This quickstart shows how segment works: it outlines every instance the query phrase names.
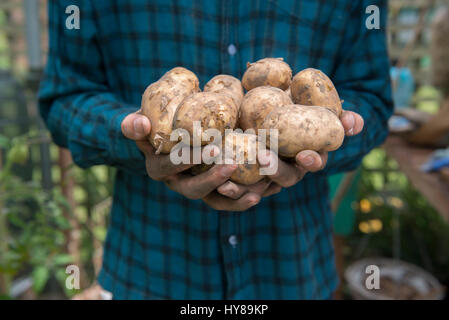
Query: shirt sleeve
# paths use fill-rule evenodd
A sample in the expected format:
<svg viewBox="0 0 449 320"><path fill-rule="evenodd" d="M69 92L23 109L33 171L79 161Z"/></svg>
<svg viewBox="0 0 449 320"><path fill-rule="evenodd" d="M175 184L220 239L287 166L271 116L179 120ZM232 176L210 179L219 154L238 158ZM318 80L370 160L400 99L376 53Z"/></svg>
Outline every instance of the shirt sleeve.
<svg viewBox="0 0 449 320"><path fill-rule="evenodd" d="M364 130L356 136L346 137L342 146L336 151L330 152L325 173L332 174L356 169L360 164L364 155L383 142L388 134L388 120L392 113L393 109L389 71L390 66L388 58L386 36L387 1L364 1L357 1L356 8L352 12L345 28L346 35L340 48L337 60L337 67L333 77L334 83L339 93L340 98L344 100L343 109L359 113L364 119ZM366 20L372 12L366 13L366 8L372 4L379 9L379 29L367 29Z"/></svg>
<svg viewBox="0 0 449 320"><path fill-rule="evenodd" d="M98 43L98 36L94 13L89 1L74 1L48 1L49 17L49 49L48 60L38 95L40 113L50 132L56 144L69 149L76 164L84 168L94 165L103 164L115 166L136 173L145 174L145 163L144 158L134 142L124 137L121 132L121 122L126 115L137 110L139 106L126 103L122 101L109 89L100 49ZM66 13L66 8L73 4L78 6L80 14L80 20L79 29L67 29L66 20L71 15Z"/></svg>

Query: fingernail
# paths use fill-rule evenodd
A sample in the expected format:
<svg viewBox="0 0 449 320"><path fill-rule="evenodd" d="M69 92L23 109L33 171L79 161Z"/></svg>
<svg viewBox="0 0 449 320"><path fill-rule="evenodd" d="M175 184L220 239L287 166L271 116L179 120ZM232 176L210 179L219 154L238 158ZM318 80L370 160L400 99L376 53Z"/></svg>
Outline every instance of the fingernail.
<svg viewBox="0 0 449 320"><path fill-rule="evenodd" d="M133 125L135 133L143 134L144 133L143 126L143 120L139 117L133 121Z"/></svg>
<svg viewBox="0 0 449 320"><path fill-rule="evenodd" d="M230 196L234 193L230 185L228 184L224 184L226 185L222 185L219 189L220 193Z"/></svg>
<svg viewBox="0 0 449 320"><path fill-rule="evenodd" d="M256 205L259 201L259 199L254 197L251 197L249 200L249 205L252 206Z"/></svg>
<svg viewBox="0 0 449 320"><path fill-rule="evenodd" d="M301 165L304 166L311 166L314 162L314 158L311 152L306 150L307 151L303 151L299 154L298 159Z"/></svg>
<svg viewBox="0 0 449 320"><path fill-rule="evenodd" d="M267 153L262 152L259 156L259 164L263 166L268 166L270 163L271 158L269 154Z"/></svg>
<svg viewBox="0 0 449 320"><path fill-rule="evenodd" d="M355 124L355 119L353 115L352 114L348 114L350 115L347 117L346 123L349 128L351 128L347 131L347 135L352 135L353 133L353 128Z"/></svg>
<svg viewBox="0 0 449 320"><path fill-rule="evenodd" d="M238 165L232 164L234 165L226 165L222 167L220 171L223 176L229 176L233 173L237 166Z"/></svg>
<svg viewBox="0 0 449 320"><path fill-rule="evenodd" d="M355 119L353 114L349 114L351 115L347 118L349 119L347 120L350 127L354 127L355 123Z"/></svg>
<svg viewBox="0 0 449 320"><path fill-rule="evenodd" d="M223 194L229 197L233 197L235 194L233 190L228 190L228 189L224 191L223 190Z"/></svg>
<svg viewBox="0 0 449 320"><path fill-rule="evenodd" d="M225 195L229 197L233 197L234 196L234 192L231 190L226 190L228 191L224 192Z"/></svg>
<svg viewBox="0 0 449 320"><path fill-rule="evenodd" d="M311 156L307 156L301 159L301 163L305 166L309 166L313 165L314 161L314 158Z"/></svg>

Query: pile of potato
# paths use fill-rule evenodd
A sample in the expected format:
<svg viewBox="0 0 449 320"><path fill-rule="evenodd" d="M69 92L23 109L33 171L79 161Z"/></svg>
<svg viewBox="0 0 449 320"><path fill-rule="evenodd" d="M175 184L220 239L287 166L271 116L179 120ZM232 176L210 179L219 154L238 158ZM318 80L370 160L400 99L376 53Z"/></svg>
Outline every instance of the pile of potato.
<svg viewBox="0 0 449 320"><path fill-rule="evenodd" d="M292 69L280 58L266 58L253 63L249 63L241 81L229 75L216 75L204 86L204 90L200 91L198 78L190 71L179 66L169 71L159 80L148 87L142 96L142 113L148 117L152 124L152 130L149 139L157 153L167 154L178 141L170 141L170 135L174 129L183 129L190 134L190 143L201 140L201 146L214 142L212 138L208 141L199 136L194 137L193 122L200 121L203 134L206 129L217 129L224 137L226 129L239 128L247 132L232 132L223 139L221 147L234 149L235 158L245 160L232 175L231 180L243 184L253 184L264 178L259 173L259 166L256 159L257 149L256 136L246 130L253 129L256 134L258 129L267 129L267 147L269 147L269 129L278 129L278 155L282 158L293 158L302 150L333 151L340 147L344 138L344 130L339 118L342 111L341 100L331 80L320 70L309 68L301 71L292 78ZM207 170L211 165L201 164L192 168L191 173L198 174ZM243 88L248 91L245 95Z"/></svg>

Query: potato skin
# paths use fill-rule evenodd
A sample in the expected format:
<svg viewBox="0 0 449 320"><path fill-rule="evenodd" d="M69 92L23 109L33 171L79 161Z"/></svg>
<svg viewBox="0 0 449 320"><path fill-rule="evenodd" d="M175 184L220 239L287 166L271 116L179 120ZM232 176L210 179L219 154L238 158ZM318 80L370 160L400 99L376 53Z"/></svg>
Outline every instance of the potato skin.
<svg viewBox="0 0 449 320"><path fill-rule="evenodd" d="M221 74L214 77L208 81L204 87L204 92L211 92L229 94L233 99L236 105L240 107L244 94L243 88L240 80L230 75Z"/></svg>
<svg viewBox="0 0 449 320"><path fill-rule="evenodd" d="M242 103L240 107L239 126L242 130L254 129L256 134L268 112L269 113L274 109L286 105L292 104L292 101L286 92L278 88L269 86L260 86L262 87L257 87L247 92L243 99Z"/></svg>
<svg viewBox="0 0 449 320"><path fill-rule="evenodd" d="M167 72L158 81L153 83L147 87L142 97L141 108L144 115L148 117L151 123L152 127L149 139L150 142L155 149L157 154L162 153L169 153L171 149L177 142L170 141L170 135L172 131L172 123L175 112L181 102L189 95L195 92L199 91L199 80L193 72L181 67L176 67Z"/></svg>
<svg viewBox="0 0 449 320"><path fill-rule="evenodd" d="M283 157L291 158L296 156L300 151L307 150L313 150L319 152L332 151L338 149L343 142L344 136L344 129L338 117L330 110L326 108L319 108L315 106L293 105L289 105L278 109L274 109L265 119L262 125L263 129L278 129L278 154Z"/></svg>
<svg viewBox="0 0 449 320"><path fill-rule="evenodd" d="M191 146L196 138L201 141L201 145L205 145L209 143L209 141L202 141L201 136L194 137L193 122L195 121L199 121L203 132L208 129L216 129L221 132L222 137L224 137L225 130L235 128L237 122L238 112L238 108L234 102L230 95L220 93L208 92L198 92L192 94L183 100L176 111L173 121L173 130L178 129L184 129L189 133Z"/></svg>
<svg viewBox="0 0 449 320"><path fill-rule="evenodd" d="M291 85L291 93L293 101L296 104L311 106L319 106L328 108L334 112L339 118L342 112L342 104L340 98L336 89L329 77L319 70L317 69L309 68L301 71L293 77Z"/></svg>
<svg viewBox="0 0 449 320"><path fill-rule="evenodd" d="M291 92L291 87L289 87L285 90L285 94L286 92L287 94L292 101L293 101L292 95Z"/></svg>
<svg viewBox="0 0 449 320"><path fill-rule="evenodd" d="M184 86L196 88L198 87L197 91L199 91L199 81L196 75L191 71L185 68L181 67L175 67L164 74L161 78L162 79L166 79L166 80L184 84Z"/></svg>
<svg viewBox="0 0 449 320"><path fill-rule="evenodd" d="M190 168L190 173L193 175L198 175L207 171L214 165L212 164L201 163L201 164L196 165Z"/></svg>
<svg viewBox="0 0 449 320"><path fill-rule="evenodd" d="M226 135L224 146L225 150L222 151L225 157L232 156L232 159L238 163L237 168L231 176L230 180L237 183L245 185L250 185L258 182L264 177L259 174L260 167L257 161L257 136L252 134L248 134L237 132L233 132Z"/></svg>
<svg viewBox="0 0 449 320"><path fill-rule="evenodd" d="M284 62L282 58L265 58L253 63L247 63L247 69L242 78L243 87L248 91L259 86L267 86L265 85L276 87L285 90L290 86L292 75L292 71L289 65Z"/></svg>
<svg viewBox="0 0 449 320"><path fill-rule="evenodd" d="M230 180L239 184L246 185L250 185L256 183L265 177L259 174L260 167L257 161L257 136L252 134L247 134L239 132L231 132L226 135L222 144L221 150L222 162L224 158L233 160L234 162L239 160L237 168L231 176ZM203 173L210 169L214 164L203 164L205 163L194 166L190 170L191 174L196 175Z"/></svg>

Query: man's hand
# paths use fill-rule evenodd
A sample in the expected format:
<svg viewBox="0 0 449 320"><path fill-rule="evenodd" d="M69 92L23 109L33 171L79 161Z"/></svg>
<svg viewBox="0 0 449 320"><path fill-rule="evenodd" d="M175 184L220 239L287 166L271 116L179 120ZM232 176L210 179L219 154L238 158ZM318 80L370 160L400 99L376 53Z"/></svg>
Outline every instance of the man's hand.
<svg viewBox="0 0 449 320"><path fill-rule="evenodd" d="M228 197L235 200L239 199L240 197L248 192L258 193L260 197L267 197L280 192L282 188L278 184L273 182L267 177L262 180L252 185L243 185L230 181L228 181L222 185L217 189L218 193Z"/></svg>
<svg viewBox="0 0 449 320"><path fill-rule="evenodd" d="M273 181L282 187L291 187L300 181L307 172L315 172L323 169L326 165L328 157L327 152L320 153L310 150L305 150L300 152L296 155L294 163L288 163L281 160L271 151L259 153L258 158L261 167L265 167L275 165L277 161L278 168L275 174L269 176ZM364 124L363 118L357 113L350 111L344 111L341 116L340 119L344 128L346 136L352 136L361 132Z"/></svg>
<svg viewBox="0 0 449 320"><path fill-rule="evenodd" d="M247 186L238 184L232 181L228 181L218 187L216 191L211 193L203 199L208 205L217 210L230 211L244 211L257 204L260 202L261 198L275 194L281 191L281 187L267 178L265 178L257 183Z"/></svg>
<svg viewBox="0 0 449 320"><path fill-rule="evenodd" d="M232 211L244 211L260 202L261 198L275 194L281 191L282 187L288 187L292 186L301 180L307 172L314 172L324 168L327 161L327 153L320 154L314 151L306 150L298 153L293 164L280 160L272 153L259 153L258 159L261 166L269 166L278 161L278 168L275 174L251 186L240 185L230 181L229 178L236 169L236 165L214 165L209 171L193 177L183 172L195 164L188 164L174 165L170 160L169 155L156 155L153 148L147 139L151 129L151 124L148 118L136 112L127 116L122 123L122 133L130 139L135 140L137 145L145 156L148 175L155 180L164 181L169 188L191 199L201 199L215 210ZM348 137L357 134L363 129L363 120L361 116L351 111L344 111L340 119ZM216 156L219 151L212 146L206 146L210 151L211 155Z"/></svg>
<svg viewBox="0 0 449 320"><path fill-rule="evenodd" d="M261 197L269 196L280 192L283 187L289 187L294 185L300 181L307 172L315 172L323 169L326 165L328 156L326 152L320 153L310 150L306 150L297 154L294 163L288 163L279 159L276 155L270 152L261 152L258 156L259 163L263 168L278 163L278 168L275 174L269 176L271 182L264 180L252 186L247 186L241 185L228 181L217 189L218 193L233 199L238 199L249 192L255 192ZM364 122L363 118L357 113L350 111L344 111L340 118L344 128L346 136L351 136L360 133L363 128Z"/></svg>
<svg viewBox="0 0 449 320"><path fill-rule="evenodd" d="M123 121L121 125L122 133L128 138L135 141L138 147L145 156L147 173L153 179L159 181L163 181L170 189L179 193L190 199L202 199L212 207L218 210L225 210L240 211L245 210L259 202L260 196L254 192L249 192L238 200L234 200L218 195L215 191L218 187L227 182L238 165L234 165L219 164L215 165L209 170L196 176L192 176L182 172L195 165L192 160L189 164L184 164L176 165L172 163L169 155L156 155L154 149L148 141L148 136L151 130L151 124L148 118L136 112L127 116ZM210 145L205 147L212 157L217 157L220 151L216 146Z"/></svg>
<svg viewBox="0 0 449 320"><path fill-rule="evenodd" d="M174 165L170 160L169 156L165 155L161 155L159 156L155 154L154 149L149 142L148 137L151 131L151 124L148 118L140 114L140 110L129 115L123 120L121 126L122 132L127 138L135 141L138 148L146 156L146 166L148 175L153 179L159 181L177 173L181 172L191 167L193 165Z"/></svg>

